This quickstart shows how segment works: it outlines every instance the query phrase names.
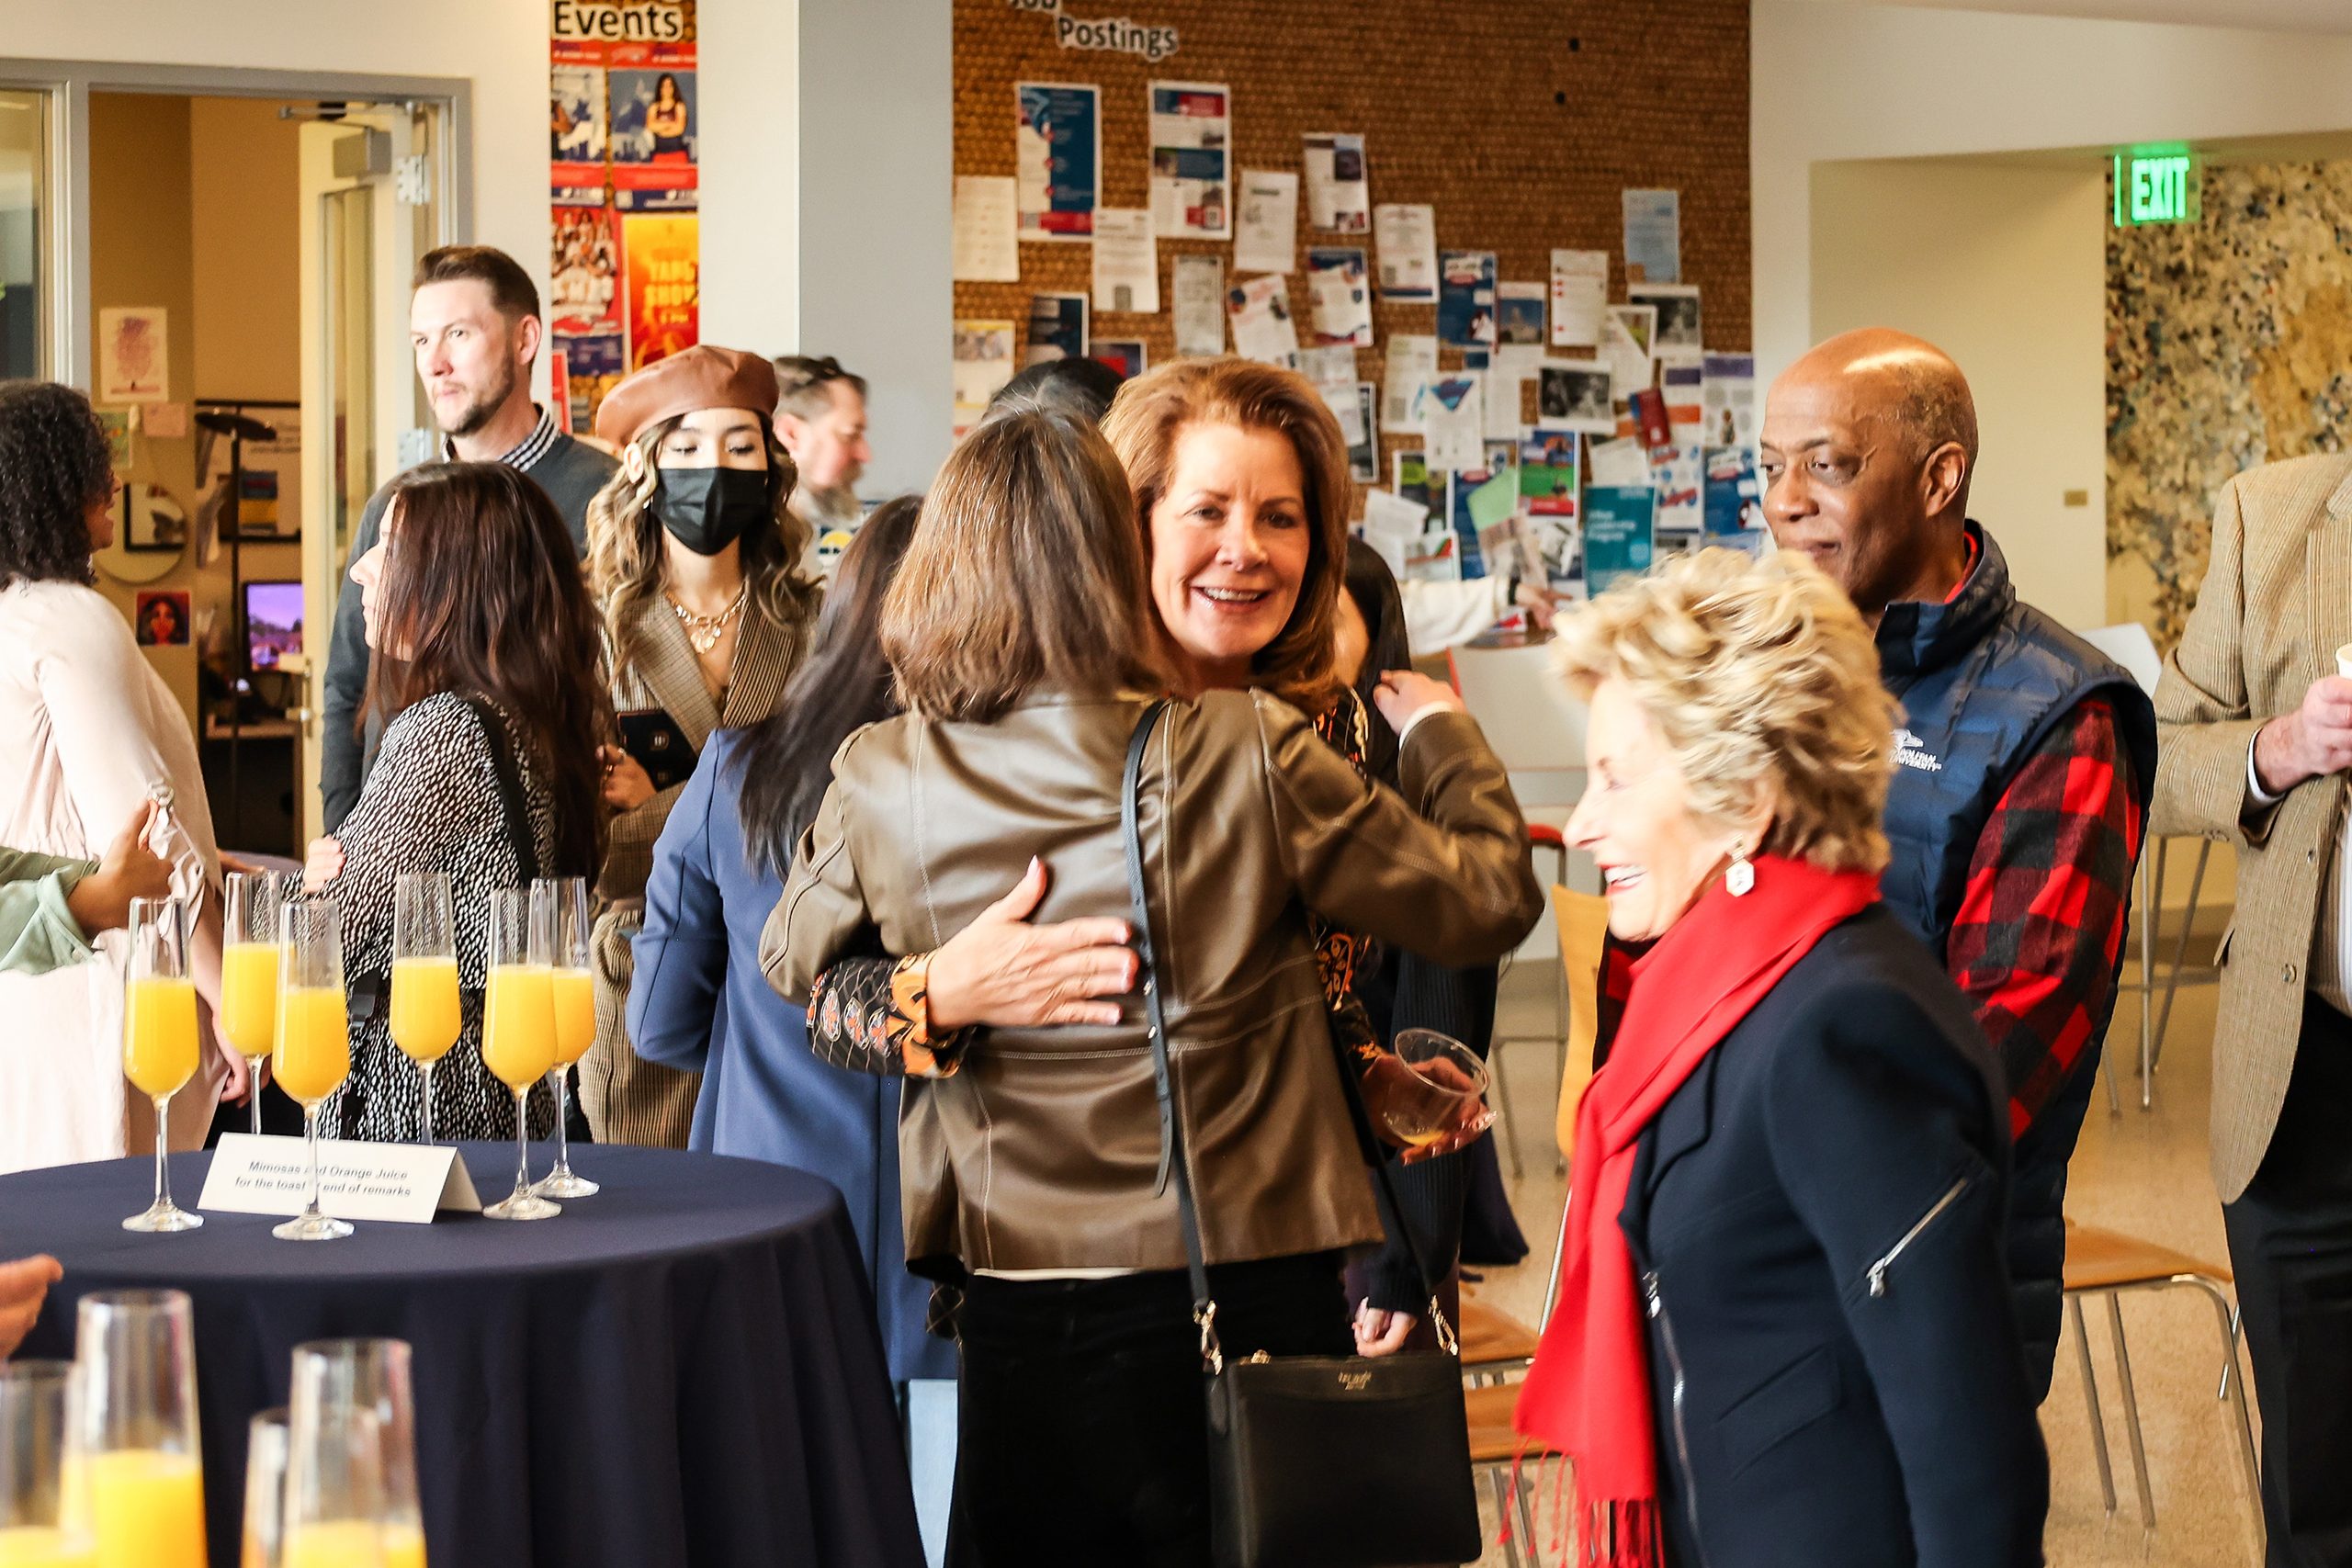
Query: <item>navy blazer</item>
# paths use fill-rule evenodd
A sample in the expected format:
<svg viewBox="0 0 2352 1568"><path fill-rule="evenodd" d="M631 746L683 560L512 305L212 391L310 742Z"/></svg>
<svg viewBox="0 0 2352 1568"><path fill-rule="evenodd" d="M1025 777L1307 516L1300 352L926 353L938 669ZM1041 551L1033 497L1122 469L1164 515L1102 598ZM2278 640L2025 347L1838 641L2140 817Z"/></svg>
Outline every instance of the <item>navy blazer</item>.
<svg viewBox="0 0 2352 1568"><path fill-rule="evenodd" d="M741 731L714 731L657 841L642 929L634 938L635 973L628 1006L628 1038L645 1059L703 1075L689 1136L690 1148L793 1166L835 1183L845 1198L872 1287L892 1379L955 1377L954 1347L924 1331L931 1286L909 1274L904 1262L898 1144L899 1082L833 1067L810 1055L805 1012L768 987L757 959L762 930L783 895L779 878L748 861L739 814L740 771L729 763Z"/></svg>
<svg viewBox="0 0 2352 1568"><path fill-rule="evenodd" d="M1828 932L1714 1049L1644 1132L1622 1221L1645 1291L1668 1558L1681 1568L2005 1568L2041 1563L2048 1466L2008 1290L2003 1235L2009 1138L1998 1067L1960 994L1927 951L1879 904Z"/></svg>

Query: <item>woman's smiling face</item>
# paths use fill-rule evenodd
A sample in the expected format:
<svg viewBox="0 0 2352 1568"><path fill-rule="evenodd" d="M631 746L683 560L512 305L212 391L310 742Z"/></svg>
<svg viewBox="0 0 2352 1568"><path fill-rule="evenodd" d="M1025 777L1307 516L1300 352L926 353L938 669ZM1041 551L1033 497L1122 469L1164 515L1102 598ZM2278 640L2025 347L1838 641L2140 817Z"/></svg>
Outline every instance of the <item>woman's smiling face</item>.
<svg viewBox="0 0 2352 1568"><path fill-rule="evenodd" d="M1167 484L1148 520L1151 551L1151 589L1157 611L1199 689L1246 687L1251 660L1283 632L1296 605L1309 560L1311 538L1303 466L1290 438L1278 430L1195 421L1178 430Z"/></svg>

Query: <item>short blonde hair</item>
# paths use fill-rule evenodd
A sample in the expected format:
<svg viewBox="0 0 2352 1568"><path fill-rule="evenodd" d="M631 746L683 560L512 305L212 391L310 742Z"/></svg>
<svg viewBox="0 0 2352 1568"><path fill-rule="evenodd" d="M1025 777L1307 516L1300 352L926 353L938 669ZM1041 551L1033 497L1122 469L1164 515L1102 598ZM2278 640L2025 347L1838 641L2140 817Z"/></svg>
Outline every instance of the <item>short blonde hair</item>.
<svg viewBox="0 0 2352 1568"><path fill-rule="evenodd" d="M1621 678L1660 734L1687 784L1694 815L1726 828L1747 815L1759 796L1773 801L1775 815L1758 852L1804 860L1826 870L1877 872L1890 858L1881 819L1893 766L1893 735L1900 712L1881 683L1873 637L1849 599L1804 556L1789 551L1759 561L1732 549L1715 548L1673 560L1650 574L1623 582L1561 621L1555 669L1582 694L1605 679Z"/></svg>

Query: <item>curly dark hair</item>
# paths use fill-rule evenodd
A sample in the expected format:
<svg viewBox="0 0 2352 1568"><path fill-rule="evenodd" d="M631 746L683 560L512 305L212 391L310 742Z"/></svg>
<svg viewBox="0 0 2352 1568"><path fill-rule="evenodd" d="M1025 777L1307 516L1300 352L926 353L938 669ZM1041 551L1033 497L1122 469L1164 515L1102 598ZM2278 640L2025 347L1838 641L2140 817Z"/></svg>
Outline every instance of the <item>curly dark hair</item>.
<svg viewBox="0 0 2352 1568"><path fill-rule="evenodd" d="M113 473L108 440L85 395L58 382L22 381L0 385L0 589L23 581L58 581L94 584L93 550L85 516L90 505L111 495Z"/></svg>

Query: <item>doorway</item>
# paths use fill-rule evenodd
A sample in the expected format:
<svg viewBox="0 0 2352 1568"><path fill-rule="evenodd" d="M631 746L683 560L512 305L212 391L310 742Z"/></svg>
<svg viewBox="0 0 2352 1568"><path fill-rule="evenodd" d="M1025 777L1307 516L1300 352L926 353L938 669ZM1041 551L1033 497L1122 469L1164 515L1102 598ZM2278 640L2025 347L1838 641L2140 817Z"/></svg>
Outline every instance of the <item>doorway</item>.
<svg viewBox="0 0 2352 1568"><path fill-rule="evenodd" d="M116 446L118 543L100 558L100 588L141 630L143 652L180 699L201 747L217 835L224 850L294 858L320 829L316 781L322 673L349 542L367 498L390 474L429 452L399 302L419 254L470 233L467 85L450 81L0 61L0 375L65 379L90 393Z"/></svg>

